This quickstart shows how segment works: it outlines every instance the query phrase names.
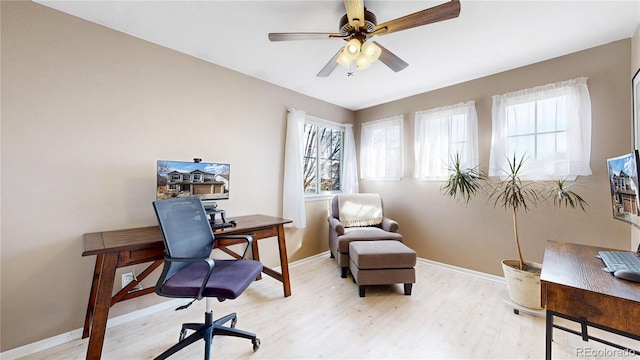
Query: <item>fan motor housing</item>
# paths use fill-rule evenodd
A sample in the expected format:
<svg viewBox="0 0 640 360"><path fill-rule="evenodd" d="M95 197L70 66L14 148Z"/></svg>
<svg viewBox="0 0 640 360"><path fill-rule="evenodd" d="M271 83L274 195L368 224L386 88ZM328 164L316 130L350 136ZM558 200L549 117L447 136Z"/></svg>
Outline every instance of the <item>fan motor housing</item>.
<svg viewBox="0 0 640 360"><path fill-rule="evenodd" d="M377 20L375 14L365 9L364 10L364 26L360 31L365 34L373 31L377 24ZM355 32L355 28L349 23L348 15L346 13L340 20L340 33L343 35L349 35Z"/></svg>

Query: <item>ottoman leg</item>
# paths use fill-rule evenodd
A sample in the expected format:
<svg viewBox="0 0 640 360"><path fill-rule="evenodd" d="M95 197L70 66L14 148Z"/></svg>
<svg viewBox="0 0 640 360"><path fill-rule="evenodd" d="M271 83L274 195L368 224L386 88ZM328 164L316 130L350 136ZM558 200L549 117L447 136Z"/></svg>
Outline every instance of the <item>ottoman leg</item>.
<svg viewBox="0 0 640 360"><path fill-rule="evenodd" d="M365 297L365 286L363 285L359 285L359 296L361 297Z"/></svg>
<svg viewBox="0 0 640 360"><path fill-rule="evenodd" d="M412 287L412 283L405 283L404 286L404 294L407 295L411 295Z"/></svg>
<svg viewBox="0 0 640 360"><path fill-rule="evenodd" d="M341 267L341 278L347 278L347 267Z"/></svg>

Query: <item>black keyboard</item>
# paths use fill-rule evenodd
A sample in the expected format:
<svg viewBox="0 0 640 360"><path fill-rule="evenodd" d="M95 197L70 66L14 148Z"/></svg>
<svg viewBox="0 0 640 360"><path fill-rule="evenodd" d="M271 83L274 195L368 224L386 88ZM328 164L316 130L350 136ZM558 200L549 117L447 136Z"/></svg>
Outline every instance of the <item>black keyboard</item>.
<svg viewBox="0 0 640 360"><path fill-rule="evenodd" d="M635 254L631 252L615 251L600 251L598 254L609 270L612 273L618 270L629 270L635 272L640 273L640 259Z"/></svg>

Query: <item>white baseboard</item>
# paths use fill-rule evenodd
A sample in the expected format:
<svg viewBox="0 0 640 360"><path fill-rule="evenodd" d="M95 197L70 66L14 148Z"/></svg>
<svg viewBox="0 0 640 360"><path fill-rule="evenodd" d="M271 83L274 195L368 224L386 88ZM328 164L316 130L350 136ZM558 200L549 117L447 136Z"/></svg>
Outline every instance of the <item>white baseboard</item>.
<svg viewBox="0 0 640 360"><path fill-rule="evenodd" d="M473 270L468 269L434 261L422 258L418 258L417 261L423 263L442 268L452 271L457 272L476 277L500 283L505 285L505 279L502 277Z"/></svg>
<svg viewBox="0 0 640 360"><path fill-rule="evenodd" d="M83 329L81 328L58 335L29 344L0 353L0 359L5 360L13 360L57 346L73 340L80 339L82 335ZM185 299L174 299L154 305L109 319L107 323L107 328L109 328L123 324L130 321L145 317L157 312L183 305ZM501 283L505 282L504 278L497 276L463 268L426 259L418 258L419 262L457 272L484 279ZM329 256L329 250L291 263L290 262L289 267L295 267L304 264ZM280 270L279 266L273 270Z"/></svg>

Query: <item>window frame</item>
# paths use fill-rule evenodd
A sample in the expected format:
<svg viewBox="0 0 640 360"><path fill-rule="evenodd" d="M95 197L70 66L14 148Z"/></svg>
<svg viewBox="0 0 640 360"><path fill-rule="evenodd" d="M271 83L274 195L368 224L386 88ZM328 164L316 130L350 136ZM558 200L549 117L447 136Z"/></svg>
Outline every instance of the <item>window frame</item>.
<svg viewBox="0 0 640 360"><path fill-rule="evenodd" d="M307 192L303 189L305 200L320 199L331 197L336 194L342 193L343 188L344 168L344 156L345 134L345 125L305 114L304 125L312 125L317 127L316 131L320 128L327 128L341 132L340 157L340 169L339 174L340 178L339 183L340 190L322 191L321 188L321 181L316 181L316 193L311 193ZM317 162L315 174L317 179L321 179L321 169L319 161L322 152L318 143L316 150L315 158ZM303 150L303 171L305 168L306 158L307 158L306 154ZM301 140L306 144L306 132L304 132L305 138Z"/></svg>

